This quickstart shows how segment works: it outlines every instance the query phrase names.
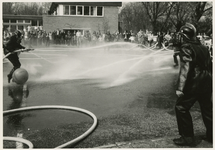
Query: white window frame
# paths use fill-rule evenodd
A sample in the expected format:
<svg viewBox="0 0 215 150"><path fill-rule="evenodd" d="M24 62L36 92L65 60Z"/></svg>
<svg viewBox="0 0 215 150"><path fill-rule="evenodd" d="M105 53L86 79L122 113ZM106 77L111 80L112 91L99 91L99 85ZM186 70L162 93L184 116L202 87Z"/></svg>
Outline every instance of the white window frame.
<svg viewBox="0 0 215 150"><path fill-rule="evenodd" d="M95 17L104 17L104 6L91 6L77 5L63 5L63 16L80 16ZM76 14L74 15L71 14L71 8L70 10L71 6L75 6L76 8ZM98 7L102 7L102 15L100 16L98 16L97 11ZM84 15L84 9L85 7L89 7L89 15ZM65 6L69 6L69 14L64 14L64 12ZM95 15L92 15L91 12L91 7L95 8ZM82 7L82 14L78 14L78 7Z"/></svg>

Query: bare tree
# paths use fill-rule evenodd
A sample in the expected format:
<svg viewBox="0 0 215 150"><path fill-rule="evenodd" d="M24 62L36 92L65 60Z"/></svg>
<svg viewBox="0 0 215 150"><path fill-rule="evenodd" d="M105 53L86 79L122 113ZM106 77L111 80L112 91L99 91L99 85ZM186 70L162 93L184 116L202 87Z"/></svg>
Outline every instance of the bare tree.
<svg viewBox="0 0 215 150"><path fill-rule="evenodd" d="M169 18L169 19L174 26L175 26L176 30L176 32L178 32L182 25L186 23L187 22L189 22L190 18L191 15L194 10L194 5L192 3L184 2L173 2L173 9L172 13Z"/></svg>
<svg viewBox="0 0 215 150"><path fill-rule="evenodd" d="M41 15L45 13L47 13L51 3L49 2L45 3L31 2L16 2L12 3L3 3L3 14L9 14L26 15Z"/></svg>
<svg viewBox="0 0 215 150"><path fill-rule="evenodd" d="M143 5L149 18L153 28L153 32L156 33L158 30L158 25L157 27L158 21L158 20L160 17L164 17L165 16L167 21L169 16L168 13L170 13L171 10L173 5L169 2L142 2Z"/></svg>
<svg viewBox="0 0 215 150"><path fill-rule="evenodd" d="M200 26L199 25L199 21L201 17L202 17L204 13L210 10L212 10L212 5L209 4L211 3L203 2L198 2L194 3L196 4L194 13L191 15L191 19L193 24L195 25L198 30Z"/></svg>
<svg viewBox="0 0 215 150"><path fill-rule="evenodd" d="M131 3L131 10L133 11L129 12L132 14L132 18L131 23L132 29L134 32L138 32L141 29L148 29L148 26L150 26L148 17L144 14L146 13L144 8L142 4L140 3L142 2L134 2L136 3Z"/></svg>
<svg viewBox="0 0 215 150"><path fill-rule="evenodd" d="M119 12L119 17L122 22L123 26L121 27L125 30L133 30L134 32L138 32L141 28L142 30L150 28L151 24L150 25L149 20L147 16L144 8L141 2L129 2L131 3L126 3L126 5L124 5L120 13Z"/></svg>
<svg viewBox="0 0 215 150"><path fill-rule="evenodd" d="M41 4L43 12L41 13L45 14L48 14L49 9L51 5L51 2L42 2Z"/></svg>
<svg viewBox="0 0 215 150"><path fill-rule="evenodd" d="M3 2L2 8L3 12L3 14L13 14L13 3L11 2Z"/></svg>

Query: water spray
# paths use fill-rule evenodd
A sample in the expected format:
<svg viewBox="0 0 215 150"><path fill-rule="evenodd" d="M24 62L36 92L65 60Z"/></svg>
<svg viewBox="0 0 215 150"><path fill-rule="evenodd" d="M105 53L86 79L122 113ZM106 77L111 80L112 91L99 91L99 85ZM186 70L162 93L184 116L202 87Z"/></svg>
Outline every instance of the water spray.
<svg viewBox="0 0 215 150"><path fill-rule="evenodd" d="M129 69L120 75L111 85L112 86L114 86L115 85L117 80L121 79L123 76L129 72L134 68L141 63L146 59L150 57L154 54L161 52L163 49L156 51L155 52L148 55L149 56L142 57L142 59L140 60L129 68Z"/></svg>
<svg viewBox="0 0 215 150"><path fill-rule="evenodd" d="M98 70L103 69L107 67L108 67L121 63L130 61L137 60L141 59L143 56L139 57L138 57L124 60L112 63L113 64L110 64L100 67L88 70L78 75L84 75L90 72Z"/></svg>
<svg viewBox="0 0 215 150"><path fill-rule="evenodd" d="M152 50L155 49L158 43L154 43L156 44L150 47L145 46L146 45L141 44L142 47L143 45L146 49L147 47L147 51L148 50L154 51Z"/></svg>
<svg viewBox="0 0 215 150"><path fill-rule="evenodd" d="M143 61L148 58L155 54L159 53L165 49L166 48L163 48L157 51L155 51L147 56L145 56L140 60L132 66L126 71L119 76L118 77L116 80L111 83L110 87L115 86L117 85L117 81L121 81L119 80L124 78L122 77L124 76L129 72Z"/></svg>
<svg viewBox="0 0 215 150"><path fill-rule="evenodd" d="M54 62L52 62L45 58L38 55L34 53L30 52L32 54L48 62L54 64Z"/></svg>

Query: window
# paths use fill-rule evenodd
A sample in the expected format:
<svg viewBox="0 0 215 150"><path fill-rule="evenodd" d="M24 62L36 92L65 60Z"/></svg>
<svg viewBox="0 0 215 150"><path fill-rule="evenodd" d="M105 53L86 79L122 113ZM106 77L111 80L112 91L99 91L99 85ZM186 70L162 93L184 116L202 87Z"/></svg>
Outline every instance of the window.
<svg viewBox="0 0 215 150"><path fill-rule="evenodd" d="M84 15L89 15L90 13L90 11L89 6L84 6Z"/></svg>
<svg viewBox="0 0 215 150"><path fill-rule="evenodd" d="M64 6L64 15L69 15L69 6L65 5L67 6Z"/></svg>
<svg viewBox="0 0 215 150"><path fill-rule="evenodd" d="M5 23L9 23L9 19L3 19L4 24Z"/></svg>
<svg viewBox="0 0 215 150"><path fill-rule="evenodd" d="M97 7L97 16L103 16L103 7Z"/></svg>
<svg viewBox="0 0 215 150"><path fill-rule="evenodd" d="M30 20L25 20L25 23L30 23Z"/></svg>
<svg viewBox="0 0 215 150"><path fill-rule="evenodd" d="M32 20L32 26L37 26L37 20Z"/></svg>
<svg viewBox="0 0 215 150"><path fill-rule="evenodd" d="M82 6L78 6L77 16L78 15L82 15Z"/></svg>
<svg viewBox="0 0 215 150"><path fill-rule="evenodd" d="M96 6L91 6L91 11L90 15L95 16L96 16Z"/></svg>
<svg viewBox="0 0 215 150"><path fill-rule="evenodd" d="M25 21L23 20L18 20L18 23L23 23Z"/></svg>
<svg viewBox="0 0 215 150"><path fill-rule="evenodd" d="M70 15L76 15L76 6L70 6Z"/></svg>
<svg viewBox="0 0 215 150"><path fill-rule="evenodd" d="M16 21L17 20L13 19L12 18L11 23L16 23Z"/></svg>
<svg viewBox="0 0 215 150"><path fill-rule="evenodd" d="M63 14L66 15L75 15L84 16L82 15L87 16L103 16L104 7L100 6L80 6L68 5L64 5L63 8Z"/></svg>

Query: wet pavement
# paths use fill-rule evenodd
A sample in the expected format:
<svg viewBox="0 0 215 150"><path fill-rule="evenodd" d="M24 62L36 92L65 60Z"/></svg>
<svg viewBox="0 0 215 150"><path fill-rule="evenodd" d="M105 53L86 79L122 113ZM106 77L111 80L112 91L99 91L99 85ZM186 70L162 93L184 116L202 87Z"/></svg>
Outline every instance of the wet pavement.
<svg viewBox="0 0 215 150"><path fill-rule="evenodd" d="M54 105L62 105L82 108L90 111L95 114L98 120L98 124L95 130L86 138L72 147L77 148L176 148L172 141L178 134L174 109L176 98L174 90L178 72L178 68L173 67L173 62L172 51L162 51L150 50L139 48L134 48L136 45L119 45L112 45L108 48L99 47L91 49L71 48L64 46L56 46L48 48L38 48L32 53L24 53L20 55L20 60L24 69L28 70L29 75L29 79L27 83L28 91L22 92L22 86L18 86L14 83L7 84L6 75L12 67L10 63L4 63L3 68L3 110L7 110L31 106ZM53 148L70 140L78 136L88 129L92 124L91 118L73 112L44 110L21 114L14 117L4 117L3 127L4 135L16 136L17 132L22 132L24 137L32 142L35 148ZM205 131L198 103L191 110L194 121L195 133L203 135ZM212 145L203 140L197 147L211 148Z"/></svg>

